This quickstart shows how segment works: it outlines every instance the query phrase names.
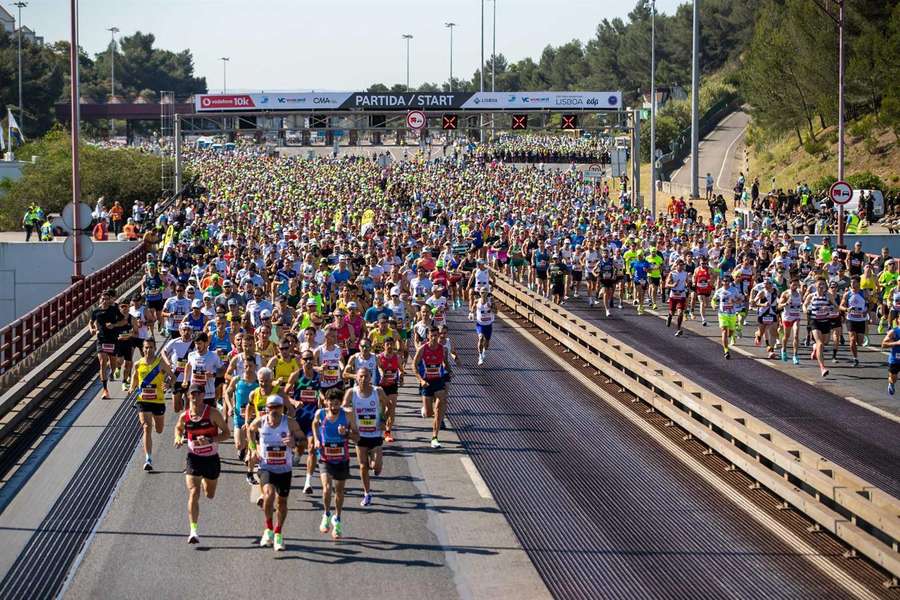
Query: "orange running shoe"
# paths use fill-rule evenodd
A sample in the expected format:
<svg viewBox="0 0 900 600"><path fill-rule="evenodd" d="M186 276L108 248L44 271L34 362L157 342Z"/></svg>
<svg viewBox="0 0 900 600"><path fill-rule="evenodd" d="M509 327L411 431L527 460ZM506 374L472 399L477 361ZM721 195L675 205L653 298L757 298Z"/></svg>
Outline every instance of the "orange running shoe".
<svg viewBox="0 0 900 600"><path fill-rule="evenodd" d="M109 391L107 389L103 389L102 394L102 398L105 399L109 399L110 397Z"/></svg>
<svg viewBox="0 0 900 600"><path fill-rule="evenodd" d="M395 440L391 432L386 430L384 438L384 441L388 443L393 443Z"/></svg>

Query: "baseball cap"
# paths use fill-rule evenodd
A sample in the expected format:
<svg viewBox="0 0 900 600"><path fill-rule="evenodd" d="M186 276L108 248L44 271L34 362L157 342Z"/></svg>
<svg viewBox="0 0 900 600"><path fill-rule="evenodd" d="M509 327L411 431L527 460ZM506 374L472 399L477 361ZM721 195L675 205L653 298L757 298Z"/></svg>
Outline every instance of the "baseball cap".
<svg viewBox="0 0 900 600"><path fill-rule="evenodd" d="M284 406L284 401L282 397L276 394L273 394L268 397L266 401L266 406Z"/></svg>
<svg viewBox="0 0 900 600"><path fill-rule="evenodd" d="M231 280L227 279L225 281L224 279L223 286L226 287L231 287L233 284Z"/></svg>
<svg viewBox="0 0 900 600"><path fill-rule="evenodd" d="M200 384L192 384L189 389L189 393L205 393L205 386Z"/></svg>
<svg viewBox="0 0 900 600"><path fill-rule="evenodd" d="M202 308L203 304L201 300L199 299L194 299L191 304L192 309L193 308Z"/></svg>
<svg viewBox="0 0 900 600"><path fill-rule="evenodd" d="M397 286L391 288L390 293L391 296L399 296L401 292L400 288Z"/></svg>
<svg viewBox="0 0 900 600"><path fill-rule="evenodd" d="M179 327L180 330L191 330L193 329L191 325L186 321L182 321Z"/></svg>
<svg viewBox="0 0 900 600"><path fill-rule="evenodd" d="M308 300L307 298L306 305L309 306L316 306L317 304L316 300L313 298L309 298Z"/></svg>
<svg viewBox="0 0 900 600"><path fill-rule="evenodd" d="M272 314L270 310L266 309L265 309L260 312L260 318L263 319L271 318Z"/></svg>
<svg viewBox="0 0 900 600"><path fill-rule="evenodd" d="M354 301L352 301L347 304L348 309L354 309L358 308L358 304Z"/></svg>
<svg viewBox="0 0 900 600"><path fill-rule="evenodd" d="M232 298L227 301L227 305L230 306L235 306L239 304L238 301L234 298Z"/></svg>

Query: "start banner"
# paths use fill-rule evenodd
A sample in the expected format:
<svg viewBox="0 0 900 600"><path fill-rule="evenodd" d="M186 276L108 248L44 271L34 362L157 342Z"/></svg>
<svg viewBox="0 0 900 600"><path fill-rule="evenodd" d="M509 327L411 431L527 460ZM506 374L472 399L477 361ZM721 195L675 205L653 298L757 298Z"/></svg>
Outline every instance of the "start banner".
<svg viewBox="0 0 900 600"><path fill-rule="evenodd" d="M353 92L294 92L288 93L208 94L195 95L196 112L249 111L329 111L358 110L396 112L415 110L447 111L452 110L480 112L498 110L620 110L622 106L622 92L419 92L397 93Z"/></svg>

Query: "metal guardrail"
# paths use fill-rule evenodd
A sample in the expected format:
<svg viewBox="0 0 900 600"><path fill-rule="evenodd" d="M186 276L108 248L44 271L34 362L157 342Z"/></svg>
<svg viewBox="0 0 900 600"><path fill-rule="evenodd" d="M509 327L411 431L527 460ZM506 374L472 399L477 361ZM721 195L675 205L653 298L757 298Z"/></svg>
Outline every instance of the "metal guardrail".
<svg viewBox="0 0 900 600"><path fill-rule="evenodd" d="M783 508L792 506L812 520L815 527L827 530L889 573L892 578L885 586L896 586L900 577L900 501L845 469L782 434L765 423L695 384L683 376L613 338L589 322L548 301L495 271L492 276L495 297L567 348L609 380L628 390L705 445L755 481L783 500Z"/></svg>
<svg viewBox="0 0 900 600"><path fill-rule="evenodd" d="M70 286L46 302L0 329L0 374L7 372L21 362L97 301L103 290L119 285L136 271L144 261L147 252L143 241L117 260Z"/></svg>

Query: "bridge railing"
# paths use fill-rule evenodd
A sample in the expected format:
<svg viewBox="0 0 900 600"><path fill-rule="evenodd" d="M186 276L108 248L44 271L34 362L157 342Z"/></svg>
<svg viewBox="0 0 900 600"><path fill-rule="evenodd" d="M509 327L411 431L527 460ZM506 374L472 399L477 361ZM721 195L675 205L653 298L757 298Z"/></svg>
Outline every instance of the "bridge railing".
<svg viewBox="0 0 900 600"><path fill-rule="evenodd" d="M143 241L117 260L68 287L49 300L0 329L0 374L6 373L29 356L96 302L104 290L119 285L138 270L145 259L147 251Z"/></svg>

